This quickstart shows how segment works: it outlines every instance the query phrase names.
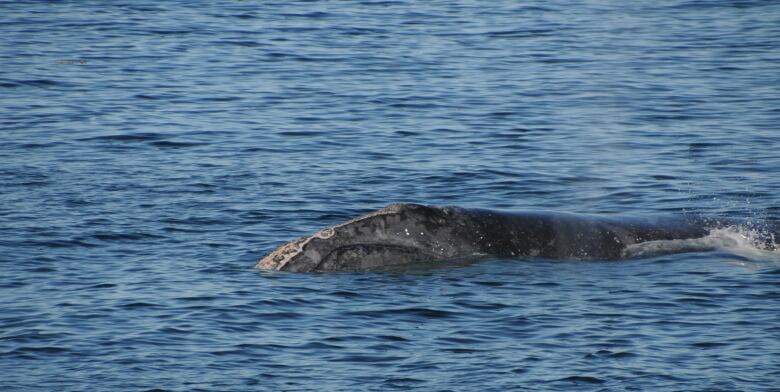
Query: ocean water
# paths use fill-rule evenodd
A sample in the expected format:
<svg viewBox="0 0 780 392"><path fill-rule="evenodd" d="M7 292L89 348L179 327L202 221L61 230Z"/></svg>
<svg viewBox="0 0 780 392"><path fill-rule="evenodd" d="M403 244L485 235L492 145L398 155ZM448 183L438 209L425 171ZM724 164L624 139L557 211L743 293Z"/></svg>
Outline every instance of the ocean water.
<svg viewBox="0 0 780 392"><path fill-rule="evenodd" d="M253 263L280 244L395 201L512 210L644 215L690 213L766 221L780 219L780 2L755 0L569 1L284 1L228 0L210 2L134 1L0 2L0 389L7 391L421 390L426 391L589 390L780 391L780 255L752 247L735 232L718 248L687 253L595 262L501 259L392 272L305 274L259 272Z"/></svg>

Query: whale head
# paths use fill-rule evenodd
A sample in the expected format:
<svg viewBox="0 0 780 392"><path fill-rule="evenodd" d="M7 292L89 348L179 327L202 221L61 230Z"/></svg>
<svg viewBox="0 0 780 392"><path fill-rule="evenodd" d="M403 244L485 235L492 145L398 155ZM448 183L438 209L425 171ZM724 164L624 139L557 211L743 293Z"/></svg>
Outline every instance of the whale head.
<svg viewBox="0 0 780 392"><path fill-rule="evenodd" d="M329 241L335 234L335 228L326 228L321 230L309 237L301 238L281 246L263 258L257 263L256 267L265 270L279 270L300 271L304 272L316 270L318 265L323 262L325 257L335 249L335 245Z"/></svg>
<svg viewBox="0 0 780 392"><path fill-rule="evenodd" d="M325 271L358 271L398 265L456 257L462 252L451 224L454 210L413 204L392 204L382 209L336 226L325 228L310 236L301 238L281 246L260 260L255 267L260 269L302 272Z"/></svg>

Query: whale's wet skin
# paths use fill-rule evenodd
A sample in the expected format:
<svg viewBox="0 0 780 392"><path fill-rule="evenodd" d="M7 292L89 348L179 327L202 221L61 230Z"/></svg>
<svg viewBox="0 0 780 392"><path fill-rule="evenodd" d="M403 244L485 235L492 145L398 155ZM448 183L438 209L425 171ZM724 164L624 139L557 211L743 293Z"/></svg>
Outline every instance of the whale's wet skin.
<svg viewBox="0 0 780 392"><path fill-rule="evenodd" d="M416 204L393 204L345 223L323 229L311 236L302 238L282 246L259 261L256 266L261 269L303 272L320 271L358 271L430 261L496 256L509 257L536 257L552 259L612 259L714 248L723 242L708 237L713 231L733 228L751 232L751 244L759 248L774 250L777 229L773 223L751 223L694 216L671 216L647 218L608 217L553 213L510 213L487 210L427 206Z"/></svg>

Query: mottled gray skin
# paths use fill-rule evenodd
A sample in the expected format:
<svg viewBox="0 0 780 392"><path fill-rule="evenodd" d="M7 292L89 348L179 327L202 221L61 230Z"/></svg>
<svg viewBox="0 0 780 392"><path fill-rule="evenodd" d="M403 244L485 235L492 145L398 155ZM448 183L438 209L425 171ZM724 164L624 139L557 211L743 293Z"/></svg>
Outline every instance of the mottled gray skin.
<svg viewBox="0 0 780 392"><path fill-rule="evenodd" d="M554 213L508 213L486 210L428 206L413 204L395 204L339 225L323 229L309 237L302 238L282 246L258 262L257 269L304 272L319 271L356 271L428 261L469 258L484 256L515 256L557 259L616 259L622 257L627 246L648 241L697 238L706 236L711 228L725 226L733 223L690 217L671 217L651 219L612 218Z"/></svg>

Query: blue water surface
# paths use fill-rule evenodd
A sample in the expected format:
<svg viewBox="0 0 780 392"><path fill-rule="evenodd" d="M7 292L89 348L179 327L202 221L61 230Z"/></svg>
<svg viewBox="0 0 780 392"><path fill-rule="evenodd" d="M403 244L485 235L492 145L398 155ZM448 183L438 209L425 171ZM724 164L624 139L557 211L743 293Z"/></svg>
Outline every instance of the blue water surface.
<svg viewBox="0 0 780 392"><path fill-rule="evenodd" d="M780 385L780 258L776 252L718 250L617 261L578 262L504 259L395 272L314 274L266 273L253 269L255 261L282 243L395 201L515 210L645 215L687 212L764 221L780 218L780 2L759 0L565 1L137 1L20 1L0 3L0 376L2 391L420 390L425 391L592 390L779 391Z"/></svg>

